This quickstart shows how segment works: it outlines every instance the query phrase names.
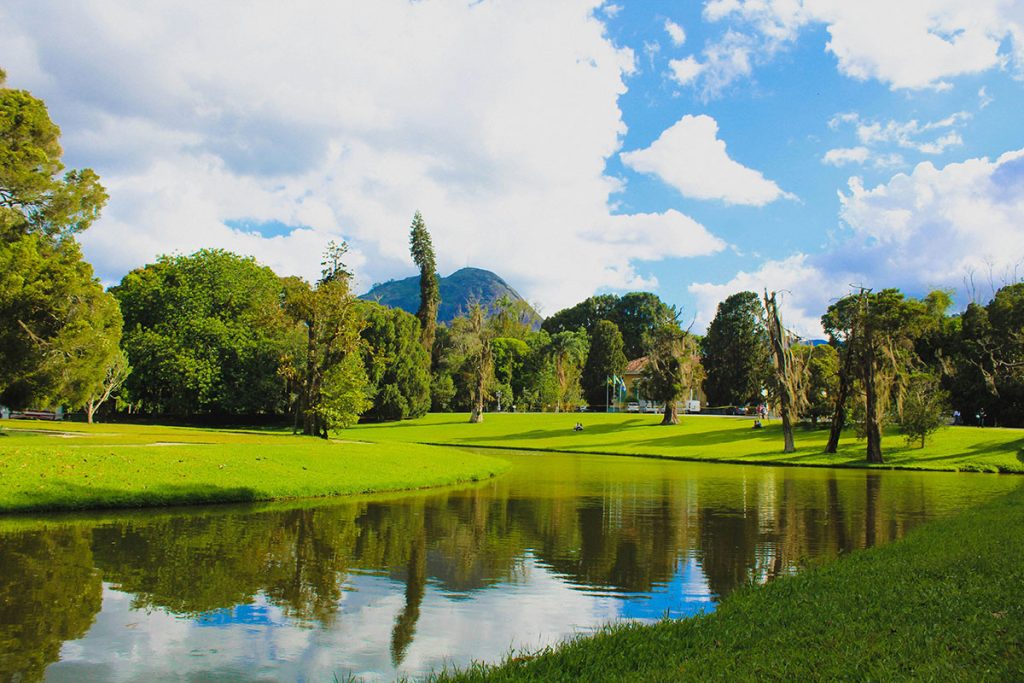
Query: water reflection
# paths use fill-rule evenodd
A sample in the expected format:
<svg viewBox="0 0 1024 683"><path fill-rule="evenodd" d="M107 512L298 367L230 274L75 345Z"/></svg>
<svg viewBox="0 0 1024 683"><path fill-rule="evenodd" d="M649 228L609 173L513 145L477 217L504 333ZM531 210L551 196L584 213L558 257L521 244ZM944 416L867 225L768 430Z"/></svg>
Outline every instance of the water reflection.
<svg viewBox="0 0 1024 683"><path fill-rule="evenodd" d="M251 680L330 680L335 673L384 677L419 674L445 664L500 658L512 646L538 646L616 618L653 618L693 614L746 582L765 581L835 555L893 540L920 522L990 498L1018 484L1018 479L993 476L740 467L586 456L520 454L512 474L483 487L383 500L353 500L317 506L222 508L72 519L0 521L0 680L146 680L208 678Z"/></svg>

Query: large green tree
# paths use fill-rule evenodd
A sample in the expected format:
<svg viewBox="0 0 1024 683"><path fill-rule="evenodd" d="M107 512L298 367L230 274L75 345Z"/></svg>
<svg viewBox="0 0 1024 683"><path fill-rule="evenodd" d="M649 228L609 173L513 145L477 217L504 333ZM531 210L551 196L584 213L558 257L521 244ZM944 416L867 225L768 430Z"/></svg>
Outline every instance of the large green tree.
<svg viewBox="0 0 1024 683"><path fill-rule="evenodd" d="M886 289L876 293L865 289L833 303L822 318L822 326L837 346L841 348L840 377L841 390L837 396L836 411L829 447L834 447L844 420L838 417L845 412L846 395L854 385L861 388L868 463L882 463L881 438L890 403L899 402L913 371L920 365L915 346L916 341L935 327L936 319L925 302L906 297L897 289Z"/></svg>
<svg viewBox="0 0 1024 683"><path fill-rule="evenodd" d="M1001 287L986 306L971 303L962 316L955 346L950 350L952 377L951 385L954 405L973 420L984 411L988 421L1007 426L1024 426L1024 282Z"/></svg>
<svg viewBox="0 0 1024 683"><path fill-rule="evenodd" d="M360 333L364 324L359 305L350 288L351 275L342 261L348 246L331 242L326 250L321 277L314 288L296 277L289 280L286 287L285 305L289 315L305 329L306 342L302 353L288 361L283 373L297 390L296 415L304 434L329 438L329 432L351 426L370 405L368 381L360 352L363 342Z"/></svg>
<svg viewBox="0 0 1024 683"><path fill-rule="evenodd" d="M379 421L408 419L422 416L430 409L430 356L420 343L420 324L414 316L400 309L388 308L372 302L360 302L360 314L366 324L361 333L364 341L363 355L372 396L372 405L365 415Z"/></svg>
<svg viewBox="0 0 1024 683"><path fill-rule="evenodd" d="M607 320L616 324L622 334L624 346L623 351L628 359L635 359L645 354L644 335L666 323L674 321L674 311L656 295L648 292L633 292L620 297L613 295L600 295L592 297L570 308L557 312L545 320L542 327L550 333L583 329L590 335L600 320Z"/></svg>
<svg viewBox="0 0 1024 683"><path fill-rule="evenodd" d="M287 407L286 385L280 369L280 359L301 345L302 330L286 316L282 306L285 285L271 270L252 259L225 251L205 249L187 256L162 256L153 264L129 272L112 291L120 302L125 319L124 347L133 371L127 382L128 393L139 409L148 413L177 415L284 413Z"/></svg>
<svg viewBox="0 0 1024 683"><path fill-rule="evenodd" d="M618 328L612 321L600 320L594 327L590 335L589 351L582 375L582 382L587 403L591 406L603 406L607 409L609 401L609 395L613 395L617 388L610 388L608 379L622 374L627 364L627 359L624 353L624 341Z"/></svg>
<svg viewBox="0 0 1024 683"><path fill-rule="evenodd" d="M698 345L695 338L673 322L661 325L646 335L647 361L641 373L641 390L644 395L664 404L662 425L679 424L677 401L681 399L688 390L699 385L703 378L703 370L700 364Z"/></svg>
<svg viewBox="0 0 1024 683"><path fill-rule="evenodd" d="M701 343L702 364L706 373L704 390L710 405L741 405L761 400L761 391L766 385L771 372L771 361L769 356L767 335L762 319L762 306L757 293L745 291L731 295L718 305L716 313Z"/></svg>
<svg viewBox="0 0 1024 683"><path fill-rule="evenodd" d="M420 212L416 210L410 230L410 250L414 261L420 270L420 306L416 315L421 325L421 344L428 352L432 350L437 322L437 315L440 304L440 286L437 276L435 255L431 239Z"/></svg>
<svg viewBox="0 0 1024 683"><path fill-rule="evenodd" d="M50 119L44 103L24 91L5 88L5 73L0 69L0 403L16 407L65 404L74 407L82 406L103 378L116 353L123 323L116 303L104 290L83 258L75 236L96 220L107 198L96 174L89 169L64 171L59 129Z"/></svg>

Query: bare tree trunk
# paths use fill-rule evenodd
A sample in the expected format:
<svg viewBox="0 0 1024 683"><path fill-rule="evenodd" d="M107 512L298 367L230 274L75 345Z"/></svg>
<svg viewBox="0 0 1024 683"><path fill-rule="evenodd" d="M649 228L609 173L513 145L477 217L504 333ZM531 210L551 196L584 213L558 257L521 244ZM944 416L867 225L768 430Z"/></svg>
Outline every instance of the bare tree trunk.
<svg viewBox="0 0 1024 683"><path fill-rule="evenodd" d="M870 319L865 319L865 345L866 355L863 363L864 381L866 396L866 411L867 462L878 464L884 463L881 448L881 430L876 381L875 356L871 331Z"/></svg>
<svg viewBox="0 0 1024 683"><path fill-rule="evenodd" d="M792 417L795 402L792 357L788 344L787 333L782 326L774 291L770 299L765 291L764 301L768 326L768 330L775 361L776 375L779 388L780 415L782 423L784 440L784 453L795 453L795 445L793 432Z"/></svg>
<svg viewBox="0 0 1024 683"><path fill-rule="evenodd" d="M470 418L470 423L482 423L484 420L483 410L484 412L484 375L481 370L477 375L475 401Z"/></svg>
<svg viewBox="0 0 1024 683"><path fill-rule="evenodd" d="M677 408L675 401L666 401L661 425L674 425L679 424L679 420Z"/></svg>
<svg viewBox="0 0 1024 683"><path fill-rule="evenodd" d="M86 420L88 424L93 424L94 418L94 414L96 410L97 406L93 401L88 401L85 405Z"/></svg>
<svg viewBox="0 0 1024 683"><path fill-rule="evenodd" d="M823 453L836 454L841 433L845 426L846 414L845 407L850 388L850 380L852 369L852 358L853 354L852 337L847 338L844 362L839 375L839 385L835 408L831 422L829 439Z"/></svg>
<svg viewBox="0 0 1024 683"><path fill-rule="evenodd" d="M878 399L874 380L875 376L873 358L868 357L866 368L865 388L866 394L866 426L867 448L867 462L878 464L884 463L881 448L881 440L880 417L878 413Z"/></svg>

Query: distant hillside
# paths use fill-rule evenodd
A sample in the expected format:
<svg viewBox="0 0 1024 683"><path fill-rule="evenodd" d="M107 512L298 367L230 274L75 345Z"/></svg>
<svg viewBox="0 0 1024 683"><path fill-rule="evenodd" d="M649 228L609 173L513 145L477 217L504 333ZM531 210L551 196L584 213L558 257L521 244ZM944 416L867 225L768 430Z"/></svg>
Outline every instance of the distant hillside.
<svg viewBox="0 0 1024 683"><path fill-rule="evenodd" d="M493 272L481 269L468 267L459 270L446 277L439 278L441 301L437 321L447 323L466 310L471 302L477 301L491 309L495 301L506 295L513 301L525 301L522 297L501 278ZM376 285L368 292L359 297L365 300L376 301L383 305L398 308L415 314L420 305L419 275L400 280L394 280Z"/></svg>

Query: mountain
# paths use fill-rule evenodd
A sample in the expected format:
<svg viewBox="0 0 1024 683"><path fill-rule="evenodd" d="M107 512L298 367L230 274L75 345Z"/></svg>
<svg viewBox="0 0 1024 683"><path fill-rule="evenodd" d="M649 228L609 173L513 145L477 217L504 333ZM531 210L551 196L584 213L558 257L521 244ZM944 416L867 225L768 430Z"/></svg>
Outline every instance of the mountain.
<svg viewBox="0 0 1024 683"><path fill-rule="evenodd" d="M438 314L438 322L450 323L453 318L467 311L470 303L476 300L491 309L495 301L506 295L513 301L526 301L500 277L491 271L467 267L456 271L447 277L439 277L441 302ZM360 296L360 299L375 301L386 306L398 308L414 314L419 308L420 300L419 275L374 285L370 291ZM529 312L535 313L528 303Z"/></svg>

